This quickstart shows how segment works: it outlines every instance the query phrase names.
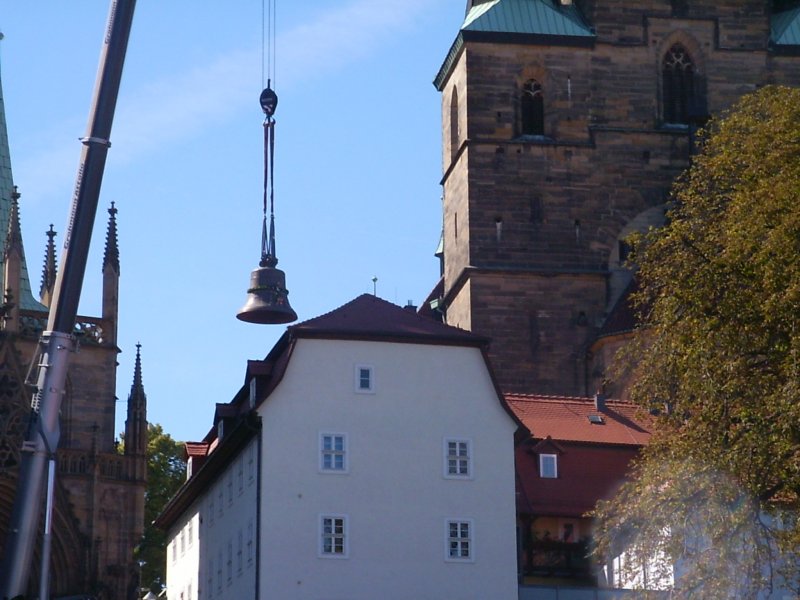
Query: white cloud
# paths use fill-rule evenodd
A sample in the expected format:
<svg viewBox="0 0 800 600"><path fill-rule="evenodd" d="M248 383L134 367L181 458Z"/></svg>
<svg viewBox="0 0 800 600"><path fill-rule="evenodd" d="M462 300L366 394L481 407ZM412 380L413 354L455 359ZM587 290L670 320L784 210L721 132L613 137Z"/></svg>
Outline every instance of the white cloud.
<svg viewBox="0 0 800 600"><path fill-rule="evenodd" d="M123 78L123 93L119 99L112 137L114 161L132 162L156 148L196 135L210 124L223 122L252 106L254 93L252 73L259 72L260 49L240 48L220 56L210 64L194 67L181 74L169 74L133 89ZM301 25L279 33L276 43L277 75L282 89L311 82L323 73L327 76L377 51L413 26L436 3L431 0L354 0L344 5L337 4L330 10L313 14ZM19 180L35 182L36 194L42 197L71 188L78 160L79 144L75 142L49 148L48 152L32 155L14 167ZM436 0L443 3L451 0Z"/></svg>

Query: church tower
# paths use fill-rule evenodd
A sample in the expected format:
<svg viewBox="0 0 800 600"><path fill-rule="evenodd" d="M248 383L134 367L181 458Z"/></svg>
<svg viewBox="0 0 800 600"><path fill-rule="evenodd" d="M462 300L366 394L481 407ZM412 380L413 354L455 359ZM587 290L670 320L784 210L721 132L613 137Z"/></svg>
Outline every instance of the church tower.
<svg viewBox="0 0 800 600"><path fill-rule="evenodd" d="M74 334L80 339L79 350L71 358L61 410L61 434L57 457L50 591L54 597L72 596L123 599L138 597L138 566L132 554L143 533L146 458L142 442L124 456L117 451L115 413L116 395L119 259L115 207L111 205L103 269L103 308L101 317L77 316ZM0 308L0 553L2 557L19 475L20 451L31 407L31 392L25 377L38 349L40 335L46 326L57 269L53 227L49 230L40 290L41 301L33 297L23 245L20 194L13 182L2 91L0 91L0 280L4 286ZM127 428L146 433L146 406L141 385L141 366L138 351L134 381L139 383L129 411ZM35 590L39 580L40 548L35 548L30 590Z"/></svg>
<svg viewBox="0 0 800 600"><path fill-rule="evenodd" d="M447 322L492 338L491 356L503 391L588 396L605 383L607 361L622 329L609 326L609 316L624 302L631 275L625 265L628 234L662 224L672 181L688 166L698 126L747 92L769 83L800 84L797 26L800 20L797 6L763 0L714 1L636 0L468 0L465 19L433 83L442 94L443 200L443 278L437 303Z"/></svg>

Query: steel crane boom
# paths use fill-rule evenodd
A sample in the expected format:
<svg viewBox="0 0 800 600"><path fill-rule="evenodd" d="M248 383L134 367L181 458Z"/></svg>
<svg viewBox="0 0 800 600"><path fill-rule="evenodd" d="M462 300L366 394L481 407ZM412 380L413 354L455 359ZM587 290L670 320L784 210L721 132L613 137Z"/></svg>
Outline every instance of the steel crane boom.
<svg viewBox="0 0 800 600"><path fill-rule="evenodd" d="M112 0L102 49L86 136L81 139L83 146L71 207L70 218L61 259L62 266L57 277L46 330L41 337L39 351L32 367L37 370L36 385L31 404L30 421L22 449L19 479L0 574L0 598L14 598L25 594L38 530L43 496L47 486L47 502L40 597L48 597L47 556L49 552L55 451L60 437L59 412L65 386L69 355L76 349L73 333L104 170L113 120L136 0Z"/></svg>

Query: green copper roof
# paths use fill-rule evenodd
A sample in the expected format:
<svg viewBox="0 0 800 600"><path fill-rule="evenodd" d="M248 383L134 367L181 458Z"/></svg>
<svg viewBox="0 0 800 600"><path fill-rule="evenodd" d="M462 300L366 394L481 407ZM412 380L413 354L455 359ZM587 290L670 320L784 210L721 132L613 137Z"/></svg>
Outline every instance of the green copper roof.
<svg viewBox="0 0 800 600"><path fill-rule="evenodd" d="M594 33L582 19L574 4L562 5L556 0L494 0L473 7L469 12L462 27L462 31L476 31L541 35L593 37Z"/></svg>
<svg viewBox="0 0 800 600"><path fill-rule="evenodd" d="M2 287L4 268L4 261L3 252L8 231L12 195L14 188L11 166L2 86L0 83L0 287ZM45 311L49 310L33 297L23 249L22 253L20 298L13 299L23 309ZM0 302L4 293L4 289L0 295Z"/></svg>
<svg viewBox="0 0 800 600"><path fill-rule="evenodd" d="M778 46L796 46L800 45L800 7L777 13L772 16L771 25L771 42Z"/></svg>
<svg viewBox="0 0 800 600"><path fill-rule="evenodd" d="M436 88L441 91L443 84L466 40L481 41L543 44L548 45L590 45L594 43L595 33L583 18L573 3L562 5L559 0L491 0L476 5L470 8L456 38L434 81Z"/></svg>

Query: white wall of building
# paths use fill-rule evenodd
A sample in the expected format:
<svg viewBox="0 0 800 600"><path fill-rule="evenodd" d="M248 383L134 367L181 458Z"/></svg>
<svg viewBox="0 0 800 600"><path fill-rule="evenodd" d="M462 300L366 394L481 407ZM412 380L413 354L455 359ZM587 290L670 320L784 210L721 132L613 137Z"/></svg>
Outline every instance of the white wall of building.
<svg viewBox="0 0 800 600"><path fill-rule="evenodd" d="M509 600L517 597L513 434L517 426L500 405L479 349L429 345L299 339L282 382L259 409L263 422L262 472L261 599L439 600L443 598ZM347 472L320 472L320 434L345 435ZM346 556L320 554L320 521L325 515L344 520ZM470 477L453 479L446 475L445 452L447 439L467 441L471 454ZM447 520L468 524L470 558L452 560L448 555ZM357 390L357 366L372 369L374 389L366 394Z"/></svg>
<svg viewBox="0 0 800 600"><path fill-rule="evenodd" d="M168 600L255 598L256 575L257 457L258 439L254 438L213 482L200 495L168 534L167 575ZM182 535L186 541L185 552L181 551Z"/></svg>

